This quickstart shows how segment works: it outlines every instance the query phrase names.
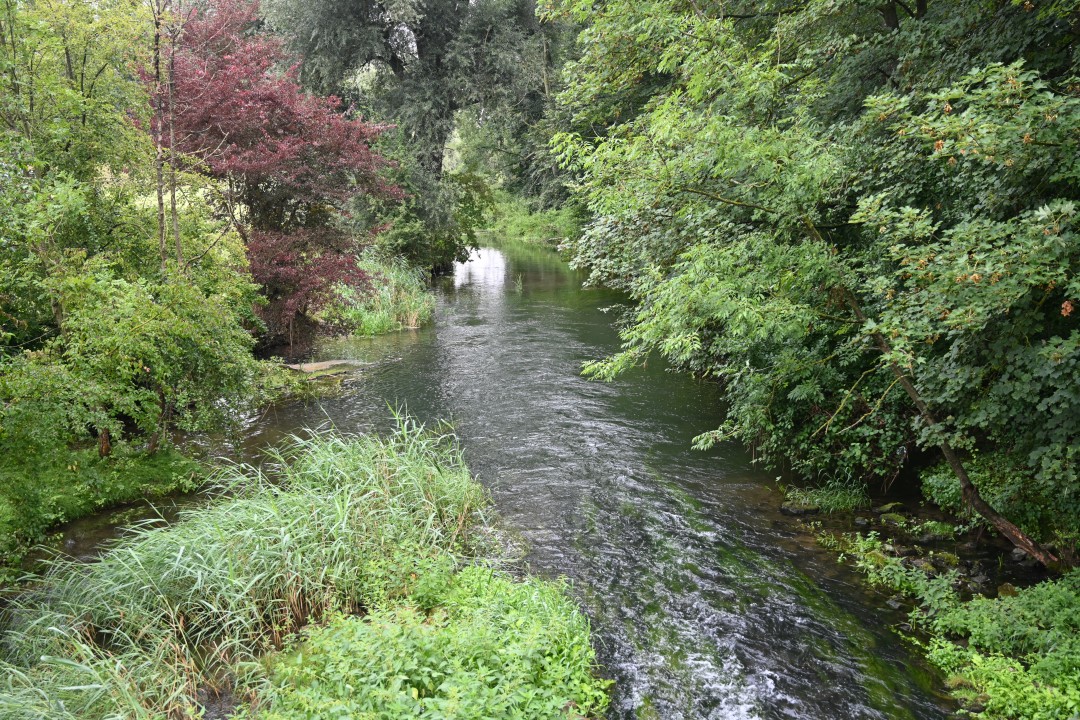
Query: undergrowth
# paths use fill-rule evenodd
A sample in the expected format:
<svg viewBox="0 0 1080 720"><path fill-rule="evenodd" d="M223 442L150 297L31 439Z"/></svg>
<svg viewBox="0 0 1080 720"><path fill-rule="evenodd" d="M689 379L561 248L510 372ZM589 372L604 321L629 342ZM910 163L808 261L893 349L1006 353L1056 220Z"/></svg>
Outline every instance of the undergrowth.
<svg viewBox="0 0 1080 720"><path fill-rule="evenodd" d="M30 446L24 448L22 453L4 453L0 460L0 580L7 580L19 572L14 568L32 546L43 541L51 528L61 523L81 517L106 507L193 489L202 481L206 471L199 463L184 456L171 446L149 456L127 444L118 444L110 457L100 458L97 448L54 448L46 450Z"/></svg>
<svg viewBox="0 0 1080 720"><path fill-rule="evenodd" d="M819 486L803 488L791 486L785 486L782 490L787 501L801 505L815 507L824 512L848 512L869 507L870 499L864 484L849 482L842 480L831 480Z"/></svg>
<svg viewBox="0 0 1080 720"><path fill-rule="evenodd" d="M343 286L337 290L337 298L324 310L322 319L355 335L375 335L419 327L430 321L434 313L435 300L427 288L423 272L412 266L402 257L388 258L371 247L357 258L358 267L368 275L371 284L368 290L358 290Z"/></svg>
<svg viewBox="0 0 1080 720"><path fill-rule="evenodd" d="M416 607L399 606L373 612L365 618L347 617L315 630L300 650L275 662L271 687L262 697L271 709L262 716L269 720L356 718L396 718L413 717L465 720L598 717L608 701L604 684L592 679L593 658L587 623L559 584L528 579L517 583L506 574L475 565L416 589Z"/></svg>
<svg viewBox="0 0 1080 720"><path fill-rule="evenodd" d="M9 679L0 689L0 716L7 718L198 718L205 697L227 697L249 716L272 711L291 696L269 679L272 668L289 666L274 657L295 647L302 629L351 617L403 617L398 653L405 663L419 647L407 640L409 612L427 612L443 601L446 617L453 617L456 588L463 587L454 568L492 554L483 518L489 500L483 488L471 478L449 432L426 430L403 418L394 434L384 439L327 434L307 439L295 438L271 456L266 471L247 466L227 467L214 480L220 498L208 508L186 512L174 526L137 529L92 565L58 560L46 576L15 599L6 614L0 674ZM569 708L603 684L591 678L592 653L582 648L582 671L556 689ZM563 641L588 648L587 629L574 607L565 601L560 611L567 636L548 635L549 651ZM437 642L452 644L455 632ZM348 656L348 645L335 651Z"/></svg>
<svg viewBox="0 0 1080 720"><path fill-rule="evenodd" d="M850 556L872 584L908 595L917 603L911 621L930 638L920 642L930 660L946 674L948 686L964 707L986 720L1065 720L1080 717L1080 569L1020 590L1006 585L996 598L978 596L966 600L956 589L956 573L935 568L932 563L896 557L888 552L889 547L875 532L823 537L825 544Z"/></svg>
<svg viewBox="0 0 1080 720"><path fill-rule="evenodd" d="M504 191L497 191L496 201L490 217L489 231L500 240L517 241L544 246L554 249L568 240L577 238L581 234L582 220L570 205L554 209L538 210L531 207L527 201Z"/></svg>

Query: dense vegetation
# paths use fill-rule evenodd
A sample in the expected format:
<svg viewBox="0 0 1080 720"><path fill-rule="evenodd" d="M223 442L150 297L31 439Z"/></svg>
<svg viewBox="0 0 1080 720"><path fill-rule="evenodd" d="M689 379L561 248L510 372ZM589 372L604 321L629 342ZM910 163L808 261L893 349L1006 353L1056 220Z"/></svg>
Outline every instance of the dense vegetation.
<svg viewBox="0 0 1080 720"><path fill-rule="evenodd" d="M396 330L394 321L371 326L359 310L381 294L402 263L389 254L359 256L385 226L353 217L348 207L358 196L392 205L403 194L386 175L391 164L370 147L387 127L363 121L336 98L312 95L298 85L297 59L287 53L281 39L259 31L258 3L233 0L193 4L3 0L0 14L0 563L9 564L54 524L100 507L197 485L204 471L171 448L173 430L204 432L237 426L251 408L296 389L286 370L254 360L256 348L292 343L294 321L344 332ZM422 282L396 282L381 311L414 326L431 315Z"/></svg>
<svg viewBox="0 0 1080 720"><path fill-rule="evenodd" d="M588 369L605 378L657 351L679 367L724 383L730 407L728 422L698 438L703 447L728 437L752 444L761 461L811 479L888 485L939 459L947 469L930 471L930 496L972 508L989 524L1046 564L1073 564L1080 530L1080 422L1080 347L1077 220L1077 143L1080 137L1075 8L1070 3L948 2L575 3L553 1L546 11L581 22L580 59L568 65L561 101L571 125L554 140L563 160L579 172L578 193L595 217L571 249L595 281L627 289L638 303L623 332L625 351Z"/></svg>
<svg viewBox="0 0 1080 720"><path fill-rule="evenodd" d="M910 483L941 508L998 532L1058 576L997 600L960 598L947 571L926 575L888 554L877 536L840 540L874 581L913 595L932 658L992 717L1056 717L1077 712L1076 573L1080 548L1080 50L1077 0L544 0L263 0L104 0L0 0L0 561L9 564L56 523L110 504L196 486L207 472L172 447L173 432L228 429L296 383L255 355L325 330L369 334L418 326L433 314L425 279L465 257L479 230L556 245L596 282L628 293L622 353L587 365L586 373L606 380L658 353L674 367L723 384L728 420L698 436L698 447L736 439L794 483L790 498L834 508L867 506L870 492ZM188 712L216 692L240 699L247 713L422 713L428 716L597 714L605 705L581 623L560 589L477 567L458 569L480 491L428 435L404 433L388 443L330 438L284 450L278 482L244 469L217 478L234 495L169 530L144 531L89 569L62 565L17 609L3 709L84 717ZM312 678L344 675L364 661L373 695L358 697ZM323 626L299 646L294 632L313 622ZM296 553L278 554L281 533L296 541ZM474 681L481 669L496 673L495 686Z"/></svg>
<svg viewBox="0 0 1080 720"><path fill-rule="evenodd" d="M91 565L58 561L48 575L15 602L2 649L0 703L5 718L190 717L215 697L243 717L458 717L559 718L600 716L606 705L605 681L596 679L587 623L560 585L532 579L518 581L493 566L499 556L485 518L489 505L484 489L471 478L450 435L428 431L405 419L387 439L326 435L310 440L296 438L273 455L274 476L252 467L231 467L216 475L217 502L186 514L173 526L138 530Z"/></svg>
<svg viewBox="0 0 1080 720"><path fill-rule="evenodd" d="M866 507L869 491L911 482L940 507L990 527L1051 569L1075 566L1080 539L1080 238L1078 231L1080 115L1080 8L1076 3L976 0L861 3L850 1L650 2L551 0L542 7L548 17L578 23L578 56L563 68L563 87L551 117L554 149L574 178L573 195L592 215L582 234L562 246L595 282L626 290L636 303L624 320L622 353L588 365L585 372L607 380L658 352L676 367L723 384L728 420L697 438L701 448L733 438L752 446L759 461L796 481L790 499L835 508ZM917 598L919 627L934 639L927 651L969 706L993 718L1067 718L1078 710L1075 572L1010 596L964 601L952 571L929 572L881 549L889 546L874 536L843 543L875 581Z"/></svg>
<svg viewBox="0 0 1080 720"><path fill-rule="evenodd" d="M1061 578L1019 589L1003 583L994 599L976 595L965 600L955 558L946 552L917 558L897 556L893 539L872 531L866 534L825 535L824 542L850 556L872 584L905 595L915 603L910 619L930 660L945 673L947 685L963 706L985 719L1034 719L1073 718L1080 709L1080 683L1076 682L1080 663L1080 625L1077 610L1080 605L1080 571L1072 570Z"/></svg>

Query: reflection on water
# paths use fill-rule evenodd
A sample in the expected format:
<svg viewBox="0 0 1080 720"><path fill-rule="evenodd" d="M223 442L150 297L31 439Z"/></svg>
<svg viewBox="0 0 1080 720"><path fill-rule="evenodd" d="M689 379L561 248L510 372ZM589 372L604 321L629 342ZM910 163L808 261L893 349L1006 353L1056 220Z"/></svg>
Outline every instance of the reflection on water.
<svg viewBox="0 0 1080 720"><path fill-rule="evenodd" d="M505 255L497 250L489 249L481 249L474 252L470 262L456 264L455 269L453 283L454 288L470 287L474 289L480 289L501 291L507 278L507 263Z"/></svg>
<svg viewBox="0 0 1080 720"><path fill-rule="evenodd" d="M435 326L383 338L337 342L323 348L323 358L348 357L364 364L347 382L345 395L310 406L279 408L254 426L245 441L246 452L304 427L332 424L342 431L367 431L390 423L389 407L403 407L422 420L453 419L471 468L490 489L504 523L520 532L530 545L529 562L538 573L567 576L593 619L598 651L615 684L612 718L939 718L947 709L925 687L932 682L886 627L899 619L878 607L857 582L775 510L778 500L768 477L753 468L741 448L726 445L704 454L689 449L693 436L722 422L718 389L653 364L610 384L587 382L578 375L582 363L619 349L608 308L624 301L617 293L581 287L579 278L551 253L531 248L482 249L441 285Z"/></svg>

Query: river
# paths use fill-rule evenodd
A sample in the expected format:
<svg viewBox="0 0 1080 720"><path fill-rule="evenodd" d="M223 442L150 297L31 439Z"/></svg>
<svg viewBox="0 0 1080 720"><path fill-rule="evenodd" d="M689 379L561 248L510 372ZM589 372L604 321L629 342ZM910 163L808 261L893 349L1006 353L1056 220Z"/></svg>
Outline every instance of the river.
<svg viewBox="0 0 1080 720"><path fill-rule="evenodd" d="M278 407L253 425L243 443L247 453L301 429L331 425L347 433L388 427L392 408L404 408L420 421L453 420L470 468L491 491L502 523L525 540L530 568L546 576L566 576L591 617L599 658L615 682L611 718L677 720L694 718L923 719L946 717L950 707L933 689L941 684L889 628L904 618L889 609L791 519L779 514L775 478L755 466L743 448L726 444L706 453L690 449L693 436L722 422L722 400L716 387L652 364L608 384L581 379L580 364L618 350L614 324L623 298L606 290L581 287L581 279L551 252L510 244L478 251L438 287L437 321L430 328L377 338L334 342L321 350L323 357L348 358L362 363L346 380L343 395L311 405Z"/></svg>

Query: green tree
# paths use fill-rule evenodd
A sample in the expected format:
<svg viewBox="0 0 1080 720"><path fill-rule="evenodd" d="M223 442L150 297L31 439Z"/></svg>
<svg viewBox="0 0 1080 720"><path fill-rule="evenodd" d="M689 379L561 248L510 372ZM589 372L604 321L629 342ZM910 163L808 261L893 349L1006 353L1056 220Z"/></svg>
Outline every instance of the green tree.
<svg viewBox="0 0 1080 720"><path fill-rule="evenodd" d="M446 147L463 112L475 123L487 123L493 117L542 104L540 76L549 69L548 40L540 26L532 0L352 0L346 3L272 0L264 6L270 24L292 38L294 48L304 57L301 76L306 84L322 92L340 94L370 117L396 124L396 131L387 135L378 150L400 163L396 181L412 198L390 217L394 228L386 243L421 264L440 271L465 256L474 238L471 207L484 200L476 191L475 179L446 166ZM378 205L367 212L381 214L385 209Z"/></svg>
<svg viewBox="0 0 1080 720"><path fill-rule="evenodd" d="M940 448L968 505L1019 546L1048 564L1071 554L1077 538L1077 388L1071 379L1077 361L1075 229L1077 114L1072 28L1056 14L1043 15L1005 2L820 2L553 3L546 11L582 22L581 59L565 69L570 82L560 101L572 125L554 141L563 161L580 173L579 189L595 218L573 251L595 280L628 289L639 304L624 332L625 352L588 369L607 378L655 350L679 366L725 383L731 408L725 426L698 439L702 446L732 436L756 445L764 462L811 476L843 476L892 482L922 448ZM1010 454L1032 501L1059 509L1055 528L1019 528L985 500L964 465L975 452Z"/></svg>

